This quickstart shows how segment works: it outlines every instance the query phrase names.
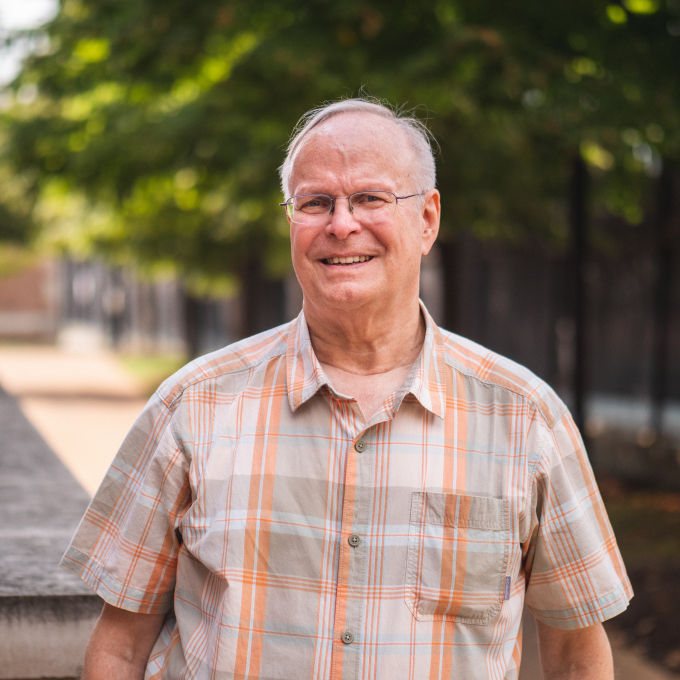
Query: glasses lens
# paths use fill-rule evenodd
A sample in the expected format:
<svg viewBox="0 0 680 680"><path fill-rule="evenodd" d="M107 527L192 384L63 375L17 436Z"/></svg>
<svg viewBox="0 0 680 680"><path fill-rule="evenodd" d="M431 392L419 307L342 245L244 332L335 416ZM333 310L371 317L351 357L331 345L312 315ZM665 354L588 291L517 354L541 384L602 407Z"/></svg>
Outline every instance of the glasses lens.
<svg viewBox="0 0 680 680"><path fill-rule="evenodd" d="M289 201L290 210L293 218L302 219L307 219L330 214L332 199L325 195L302 195L292 197Z"/></svg>
<svg viewBox="0 0 680 680"><path fill-rule="evenodd" d="M388 209L393 209L396 205L396 197L393 193L385 191L369 191L367 192L360 192L353 194L350 198L350 203L353 210L358 210L362 212L374 211Z"/></svg>

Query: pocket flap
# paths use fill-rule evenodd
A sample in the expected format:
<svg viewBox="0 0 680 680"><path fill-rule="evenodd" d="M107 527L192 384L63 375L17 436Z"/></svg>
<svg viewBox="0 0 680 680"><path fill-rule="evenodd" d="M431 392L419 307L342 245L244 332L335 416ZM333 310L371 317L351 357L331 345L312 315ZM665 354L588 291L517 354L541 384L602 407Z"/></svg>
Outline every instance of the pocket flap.
<svg viewBox="0 0 680 680"><path fill-rule="evenodd" d="M474 529L506 531L508 527L508 511L507 500L494 498L429 492L413 492L412 497L410 522L417 524L422 523L458 527L465 527Z"/></svg>

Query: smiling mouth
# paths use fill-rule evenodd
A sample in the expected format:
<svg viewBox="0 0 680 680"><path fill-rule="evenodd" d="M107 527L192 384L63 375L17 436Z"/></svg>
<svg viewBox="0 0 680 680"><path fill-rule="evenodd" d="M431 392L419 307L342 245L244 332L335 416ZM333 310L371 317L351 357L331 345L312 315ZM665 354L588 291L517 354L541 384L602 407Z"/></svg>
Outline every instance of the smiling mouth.
<svg viewBox="0 0 680 680"><path fill-rule="evenodd" d="M374 258L371 256L352 256L350 257L335 257L323 259L322 262L329 265L347 265L366 262Z"/></svg>

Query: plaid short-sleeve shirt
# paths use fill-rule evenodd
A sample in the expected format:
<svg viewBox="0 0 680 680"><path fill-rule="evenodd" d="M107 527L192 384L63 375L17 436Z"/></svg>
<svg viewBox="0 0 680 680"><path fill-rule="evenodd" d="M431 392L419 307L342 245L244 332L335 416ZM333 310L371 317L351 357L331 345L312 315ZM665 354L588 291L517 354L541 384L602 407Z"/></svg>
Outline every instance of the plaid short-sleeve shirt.
<svg viewBox="0 0 680 680"><path fill-rule="evenodd" d="M366 423L355 401L335 392L314 354L304 317L196 360L163 384L130 431L61 563L89 583L107 603L136 612L168 614L149 661L146 678L329 680L516 679L521 658L521 614L525 600L539 620L562 629L588 626L622 612L633 594L580 438L567 409L550 388L529 371L469 341L437 328L423 307L427 328L423 349L404 386Z"/></svg>

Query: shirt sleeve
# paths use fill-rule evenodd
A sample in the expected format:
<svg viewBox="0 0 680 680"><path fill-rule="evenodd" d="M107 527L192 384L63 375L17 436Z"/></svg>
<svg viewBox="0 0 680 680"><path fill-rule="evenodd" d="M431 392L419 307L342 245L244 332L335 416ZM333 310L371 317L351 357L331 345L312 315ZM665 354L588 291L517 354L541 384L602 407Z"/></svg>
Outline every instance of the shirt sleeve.
<svg viewBox="0 0 680 680"><path fill-rule="evenodd" d="M129 432L83 518L61 562L61 566L79 576L109 604L131 611L152 614L164 613L172 607L177 561L181 540L177 527L192 500L188 476L188 462L176 442L171 430L171 413L159 397L154 395Z"/></svg>
<svg viewBox="0 0 680 680"><path fill-rule="evenodd" d="M527 585L525 600L536 618L550 626L565 629L583 628L611 618L625 610L633 594L612 529L579 433L569 413L565 412L561 419L547 431L543 450L532 475L532 524L531 539L525 562Z"/></svg>

